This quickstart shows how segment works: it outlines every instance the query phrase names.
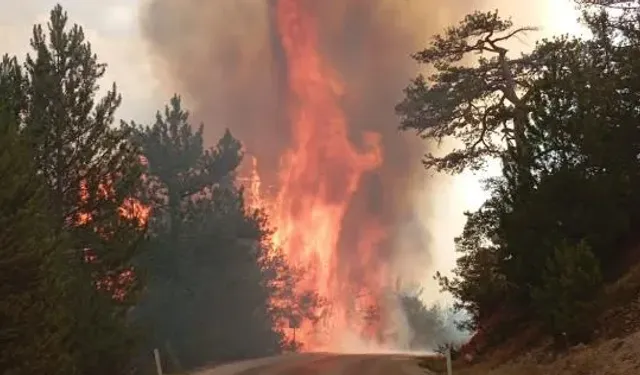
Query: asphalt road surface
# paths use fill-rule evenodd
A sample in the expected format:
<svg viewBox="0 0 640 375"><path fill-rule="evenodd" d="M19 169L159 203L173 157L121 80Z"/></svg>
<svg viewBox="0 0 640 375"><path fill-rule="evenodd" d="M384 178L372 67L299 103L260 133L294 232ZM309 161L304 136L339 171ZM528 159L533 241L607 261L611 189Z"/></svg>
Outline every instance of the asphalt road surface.
<svg viewBox="0 0 640 375"><path fill-rule="evenodd" d="M416 359L410 356L387 354L341 354L316 353L312 354L304 354L288 355L241 362L222 366L200 372L193 375L427 375L426 371L418 367Z"/></svg>

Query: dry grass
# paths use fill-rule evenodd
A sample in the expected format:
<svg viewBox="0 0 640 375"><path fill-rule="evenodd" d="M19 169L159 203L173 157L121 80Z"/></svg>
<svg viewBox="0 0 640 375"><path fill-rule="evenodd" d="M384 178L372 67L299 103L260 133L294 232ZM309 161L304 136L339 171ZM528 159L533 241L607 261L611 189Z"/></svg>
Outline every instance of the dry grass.
<svg viewBox="0 0 640 375"><path fill-rule="evenodd" d="M615 282L605 287L605 302L609 305L613 305L626 302L629 302L637 298L640 291L640 264L638 264L633 267L622 277Z"/></svg>
<svg viewBox="0 0 640 375"><path fill-rule="evenodd" d="M640 375L640 263L633 267L622 277L615 282L606 286L600 296L600 303L605 311L599 320L598 340L588 345L579 345L563 353L555 354L549 349L550 342L541 339L540 331L534 327L524 330L520 334L505 342L480 359L479 363L468 365L461 361L456 361L453 366L455 375ZM420 365L435 374L446 374L446 363L444 357L422 358Z"/></svg>
<svg viewBox="0 0 640 375"><path fill-rule="evenodd" d="M532 355L522 357L517 360L492 368L482 364L466 368L456 372L456 375L635 375L640 374L640 332L625 339L616 339L608 340L589 346L579 346L562 355L557 359L547 362L541 362Z"/></svg>
<svg viewBox="0 0 640 375"><path fill-rule="evenodd" d="M602 298L601 305L605 311L599 319L599 323L601 330L600 337L607 338L623 337L635 332L640 331L640 263L633 267L622 277L615 282L605 287Z"/></svg>
<svg viewBox="0 0 640 375"><path fill-rule="evenodd" d="M476 365L459 368L454 375L636 375L640 374L640 326L634 326L631 334L610 338L604 337L588 345L579 345L563 353L553 354L547 347L540 345L525 354L509 359L498 351L489 358L484 358L482 362ZM622 325L627 324L622 320ZM504 347L509 347L507 342Z"/></svg>
<svg viewBox="0 0 640 375"><path fill-rule="evenodd" d="M601 297L601 305L606 310L600 319L599 340L588 345L579 345L564 353L553 355L548 347L535 338L535 332L524 333L508 341L492 352L479 363L471 366L458 366L454 375L640 375L640 264L638 264L617 281L605 287ZM527 349L525 355L521 354Z"/></svg>

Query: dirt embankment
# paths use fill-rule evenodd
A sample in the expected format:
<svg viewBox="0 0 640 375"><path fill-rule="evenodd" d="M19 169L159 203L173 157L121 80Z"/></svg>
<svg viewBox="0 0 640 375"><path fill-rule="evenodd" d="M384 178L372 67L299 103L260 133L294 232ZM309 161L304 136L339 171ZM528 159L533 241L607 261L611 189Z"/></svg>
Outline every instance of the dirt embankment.
<svg viewBox="0 0 640 375"><path fill-rule="evenodd" d="M462 360L454 364L454 375L640 375L640 264L630 270L624 277L605 287L601 303L604 312L600 317L596 333L597 339L588 344L581 344L560 353L551 350L550 341L541 342L535 333L535 329L523 332L478 358L476 364L468 365ZM442 359L433 358L422 362L424 367L437 374L447 373Z"/></svg>
<svg viewBox="0 0 640 375"><path fill-rule="evenodd" d="M617 338L604 340L587 345L579 345L564 353L553 355L543 349L538 349L528 353L516 359L500 364L490 360L471 366L456 364L453 371L455 375L636 375L640 374L640 331L623 338ZM424 362L424 367L434 374L446 374L444 362L438 359Z"/></svg>
<svg viewBox="0 0 640 375"><path fill-rule="evenodd" d="M567 352L556 355L551 355L541 349L527 354L515 360L499 365L480 364L456 371L456 375L635 375L640 374L640 331L623 338L617 338L605 340L587 345L578 345Z"/></svg>

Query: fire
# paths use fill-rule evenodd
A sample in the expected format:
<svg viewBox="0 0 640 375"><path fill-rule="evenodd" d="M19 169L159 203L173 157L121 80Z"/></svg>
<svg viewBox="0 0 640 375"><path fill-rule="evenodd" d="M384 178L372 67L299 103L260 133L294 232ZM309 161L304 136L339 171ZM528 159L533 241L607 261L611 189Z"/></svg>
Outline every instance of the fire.
<svg viewBox="0 0 640 375"><path fill-rule="evenodd" d="M142 228L146 225L151 213L151 207L144 205L137 199L129 197L125 199L118 209L119 216L124 219L137 221L138 226ZM100 200L109 200L114 194L112 181L106 181L98 185L97 194ZM79 207L75 215L74 225L83 225L92 221L92 217L91 213L83 210ZM78 198L81 206L89 200L90 194L86 181L82 180L80 183L79 196Z"/></svg>
<svg viewBox="0 0 640 375"><path fill-rule="evenodd" d="M139 226L143 228L146 224L150 215L151 210L151 206L146 206L136 199L132 198L126 198L122 205L118 209L120 216L129 220L137 220Z"/></svg>
<svg viewBox="0 0 640 375"><path fill-rule="evenodd" d="M96 287L101 290L108 291L115 300L122 301L127 297L127 291L132 284L137 280L134 268L128 268L114 274L103 275L100 279L96 280ZM151 212L151 207L145 205L137 199L129 197L118 207L118 213L121 218L126 220L135 222L137 226L141 229L145 227L149 219ZM73 226L82 226L91 224L94 218L90 210L84 210L83 208L89 200L91 193L86 180L81 180L78 199L79 206L73 218L70 218ZM97 197L102 200L111 200L115 194L113 187L113 181L109 180L99 184L96 193ZM84 251L84 260L88 263L94 263L100 261L92 249L86 248ZM102 228L98 227L94 229L104 238L108 238L112 234Z"/></svg>
<svg viewBox="0 0 640 375"><path fill-rule="evenodd" d="M364 285L351 285L347 272L341 271L352 266L339 263L338 249L344 216L364 174L377 168L382 162L380 135L376 133L364 133L361 138L366 152L359 151L349 140L348 125L340 104L345 88L337 73L320 54L317 25L304 0L280 0L277 5L277 25L288 66L288 112L293 144L282 156L279 174L279 191L270 213L276 231L273 238L276 245L282 249L292 265L304 267L308 273L300 289L313 289L332 303L328 334L331 338L356 324L350 316L354 309L354 292L365 294L362 308L375 305L383 270L369 270L372 275L364 280ZM354 249L361 264L355 265L360 270L367 266L372 249L384 235L381 225L364 220L358 238L366 238ZM317 334L309 322L304 322L295 337L309 350L326 348L328 341Z"/></svg>
<svg viewBox="0 0 640 375"><path fill-rule="evenodd" d="M260 176L258 172L258 159L253 156L250 157L251 163L251 167L248 179L241 179L240 183L246 183L248 186L248 196L247 196L249 205L255 207L266 208L266 202L264 202L262 190L262 182Z"/></svg>

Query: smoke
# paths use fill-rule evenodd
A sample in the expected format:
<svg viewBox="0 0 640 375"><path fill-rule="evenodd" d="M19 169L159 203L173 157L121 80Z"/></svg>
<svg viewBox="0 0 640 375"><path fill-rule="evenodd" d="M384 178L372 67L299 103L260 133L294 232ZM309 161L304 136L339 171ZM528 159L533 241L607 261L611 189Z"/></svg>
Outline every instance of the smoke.
<svg viewBox="0 0 640 375"><path fill-rule="evenodd" d="M419 68L408 56L426 45L430 36L457 21L465 14L487 4L488 0L452 0L445 3L435 0L300 0L310 9L319 28L322 53L339 75L345 87L341 105L347 119L352 143L359 146L364 131L380 133L384 160L381 166L364 176L343 220L339 246L340 264L345 265L344 276L355 283L367 273L378 272L365 266L353 267L358 252L350 251L357 245L359 224L365 218L374 216L380 219L387 238L376 247L373 264L385 264L390 268L392 277L412 282L423 281L432 260L431 245L433 223L425 222L423 218L435 216L428 205L416 204L438 184L439 179L426 175L420 161L426 145L415 135L398 133L394 107L402 95L402 90ZM193 111L193 118L205 124L205 135L211 145L226 127L245 144L248 153L256 157L263 186L277 185L281 155L292 143L285 107L287 65L274 20L274 0L148 0L143 6L141 26L160 81L184 95Z"/></svg>

